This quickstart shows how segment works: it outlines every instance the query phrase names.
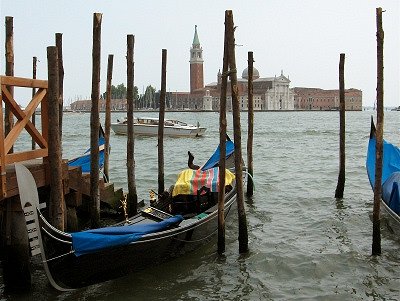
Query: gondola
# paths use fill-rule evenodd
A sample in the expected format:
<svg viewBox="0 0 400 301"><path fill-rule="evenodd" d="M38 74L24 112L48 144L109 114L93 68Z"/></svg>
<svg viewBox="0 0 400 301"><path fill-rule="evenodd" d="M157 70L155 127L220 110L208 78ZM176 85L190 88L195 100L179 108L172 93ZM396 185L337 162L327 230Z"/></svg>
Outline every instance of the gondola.
<svg viewBox="0 0 400 301"><path fill-rule="evenodd" d="M400 149L396 146L384 140L383 141L383 151L382 174L382 190L381 207L382 211L387 218L385 219L390 230L399 237L400 233L400 194L399 190L400 178ZM367 172L372 189L374 189L375 177L376 144L376 130L372 117L371 120L371 127L368 147L366 164Z"/></svg>
<svg viewBox="0 0 400 301"><path fill-rule="evenodd" d="M203 167L197 170L185 169L180 172L176 183L162 196L156 201L146 206L136 215L112 226L108 227L72 233L62 232L52 226L45 218L38 196L34 178L26 167L21 164L15 165L22 207L25 215L32 256L41 254L44 267L48 278L53 287L61 291L74 289L120 277L129 273L142 270L194 250L214 238L217 231L218 207L218 170L219 146L215 153ZM227 218L236 200L235 175L226 168L225 214ZM227 141L227 156L233 157L233 145L232 141Z"/></svg>

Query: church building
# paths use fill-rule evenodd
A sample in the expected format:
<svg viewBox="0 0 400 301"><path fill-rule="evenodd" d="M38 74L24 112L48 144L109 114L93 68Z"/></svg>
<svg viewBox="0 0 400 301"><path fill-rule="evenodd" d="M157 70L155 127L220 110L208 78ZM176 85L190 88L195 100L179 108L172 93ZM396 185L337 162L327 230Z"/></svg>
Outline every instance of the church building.
<svg viewBox="0 0 400 301"><path fill-rule="evenodd" d="M195 31L192 45L190 49L190 92L168 92L169 96L171 109L218 111L219 107L221 85L222 75L219 70L217 76L217 81L204 85L203 65L204 61L203 56L203 50L200 43L197 30L197 26L195 26ZM289 77L284 76L282 71L280 76L268 77L260 77L259 71L253 67L253 106L254 110L294 110L294 96L293 92L290 88L290 82ZM240 106L241 110L247 110L248 106L248 72L247 68L242 73L241 78L238 78L238 87ZM231 110L231 92L229 88L227 91L227 110ZM228 78L228 88L230 86Z"/></svg>

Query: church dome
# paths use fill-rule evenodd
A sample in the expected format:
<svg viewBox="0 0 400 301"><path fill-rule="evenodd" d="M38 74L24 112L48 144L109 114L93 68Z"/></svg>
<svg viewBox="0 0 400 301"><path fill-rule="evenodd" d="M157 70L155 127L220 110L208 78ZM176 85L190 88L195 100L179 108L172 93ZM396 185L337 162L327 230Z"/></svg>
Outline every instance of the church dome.
<svg viewBox="0 0 400 301"><path fill-rule="evenodd" d="M253 79L258 79L260 77L259 72L253 65ZM248 66L247 68L243 70L242 74L242 78L244 79L248 79Z"/></svg>

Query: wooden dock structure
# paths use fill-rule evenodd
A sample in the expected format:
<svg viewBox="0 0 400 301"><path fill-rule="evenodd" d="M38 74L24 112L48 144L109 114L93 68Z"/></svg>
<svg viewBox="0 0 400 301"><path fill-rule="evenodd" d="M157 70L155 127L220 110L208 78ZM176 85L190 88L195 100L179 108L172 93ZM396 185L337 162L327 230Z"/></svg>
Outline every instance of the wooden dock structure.
<svg viewBox="0 0 400 301"><path fill-rule="evenodd" d="M30 170L33 175L38 188L41 203L46 202L49 209L52 171L49 156L49 125L48 96L48 81L10 76L0 76L1 97L0 114L0 172L0 253L3 263L3 272L6 285L15 286L30 286L30 267L29 244L24 223L24 218L19 199L19 193L15 171L15 163L22 163ZM62 194L64 198L64 228L68 231L79 231L76 210L77 206L89 207L90 193L90 174L83 174L80 167L68 167L68 160L61 159ZM110 200L115 203L124 196L121 188L115 192L113 184L105 183L103 179L99 177L99 193L102 200ZM12 93L14 86L36 90L26 108L22 109L14 98ZM35 148L33 148L30 138L26 144L27 149L15 151L14 144L25 129L35 143ZM4 124L5 116L3 111L4 105L17 121L9 128ZM31 118L39 105L41 109L40 122L32 123Z"/></svg>

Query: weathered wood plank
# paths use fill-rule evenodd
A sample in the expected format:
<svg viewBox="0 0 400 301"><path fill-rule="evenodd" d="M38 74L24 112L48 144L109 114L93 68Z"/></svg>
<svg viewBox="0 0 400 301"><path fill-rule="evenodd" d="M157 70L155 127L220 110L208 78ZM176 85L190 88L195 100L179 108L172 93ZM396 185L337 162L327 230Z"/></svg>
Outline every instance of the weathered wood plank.
<svg viewBox="0 0 400 301"><path fill-rule="evenodd" d="M33 150L22 152L7 154L5 157L5 164L11 164L17 162L25 161L34 159L38 158L47 157L48 155L48 149L35 149L37 150Z"/></svg>
<svg viewBox="0 0 400 301"><path fill-rule="evenodd" d="M37 187L49 186L49 171L48 164L42 163L42 160L28 160L24 161L24 165L29 169L33 176L35 180ZM13 165L7 165L6 181L7 185L6 186L7 198L14 196L19 194L18 186L16 177L14 167ZM67 161L65 160L62 167L62 176L64 180L67 180L69 177ZM0 196L0 202L5 198Z"/></svg>
<svg viewBox="0 0 400 301"><path fill-rule="evenodd" d="M3 85L32 88L40 88L47 89L48 87L48 81L46 80L42 80L27 78L8 76L0 76Z"/></svg>

